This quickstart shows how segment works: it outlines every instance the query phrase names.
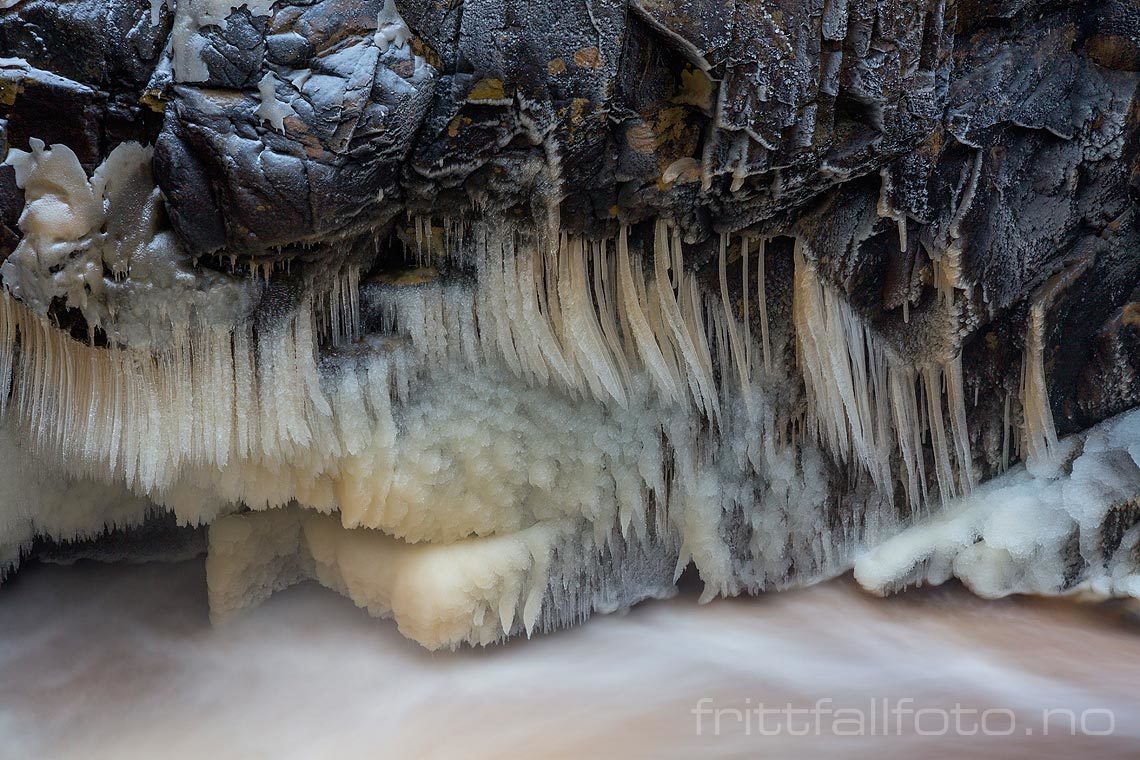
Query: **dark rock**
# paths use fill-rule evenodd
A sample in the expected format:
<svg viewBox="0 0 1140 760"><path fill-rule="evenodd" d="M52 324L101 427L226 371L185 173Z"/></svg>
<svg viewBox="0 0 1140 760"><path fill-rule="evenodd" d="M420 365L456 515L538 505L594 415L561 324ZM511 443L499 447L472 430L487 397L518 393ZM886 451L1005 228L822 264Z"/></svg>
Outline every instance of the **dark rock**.
<svg viewBox="0 0 1140 760"><path fill-rule="evenodd" d="M414 135L431 102L435 72L411 47L381 41L376 27L382 4L330 0L309 6L289 6L255 17L248 9L230 16L223 27L204 27L201 57L209 71L204 82L191 81L178 71L178 53L165 121L156 154L156 176L167 198L173 226L199 255L224 249L230 254L281 255L279 249L358 235L387 223L403 206L399 178ZM280 110L283 121L279 126L266 116L266 108ZM269 89L263 97L258 88L263 81Z"/></svg>
<svg viewBox="0 0 1140 760"><path fill-rule="evenodd" d="M584 4L485 0L329 0L245 4L225 12L124 0L26 0L0 12L0 55L23 58L0 65L0 134L6 147L25 148L30 136L69 145L90 170L122 140L155 141L155 173L174 229L195 254L314 261L366 251L400 214L453 219L492 214L583 234L611 236L622 222L640 242L651 219L669 217L683 229L689 266L709 268L722 233L801 236L822 273L893 347L917 362L963 354L967 387L984 399L970 414L978 445L993 462L994 417L1016 389L1028 305L1054 277L1068 278L1047 304L1047 359L1054 412L1062 431L1083 428L1136 402L1134 302L1140 271L1134 208L1140 193L1140 5L1134 0L879 0L762 0L753 3L595 0ZM0 170L0 253L15 245L21 196ZM949 321L938 286L947 288L955 318Z"/></svg>

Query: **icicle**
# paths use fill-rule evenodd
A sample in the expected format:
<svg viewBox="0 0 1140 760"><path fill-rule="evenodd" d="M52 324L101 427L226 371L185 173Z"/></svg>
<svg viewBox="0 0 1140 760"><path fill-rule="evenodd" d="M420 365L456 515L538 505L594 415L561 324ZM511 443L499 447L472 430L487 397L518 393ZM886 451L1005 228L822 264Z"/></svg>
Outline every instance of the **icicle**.
<svg viewBox="0 0 1140 760"><path fill-rule="evenodd" d="M561 259L566 262L559 280L559 292L566 316L567 334L572 353L596 397L603 398L608 394L623 408L628 403L620 372L607 348L589 290L585 247L581 239L568 239L564 237L559 254Z"/></svg>
<svg viewBox="0 0 1140 760"><path fill-rule="evenodd" d="M308 446L336 448L337 443L324 434L334 429L331 410L318 381L315 359L314 313L306 307L252 345L249 327L232 329L205 326L175 325L170 343L158 352L116 347L98 348L73 340L5 294L0 299L0 361L12 367L3 377L16 378L16 402L5 409L30 434L33 447L60 455L73 475L104 481L121 480L138 493L160 499L184 473L203 468L216 471L238 462L287 460ZM351 296L341 301L346 313L356 308Z"/></svg>
<svg viewBox="0 0 1140 760"><path fill-rule="evenodd" d="M593 291L598 310L600 326L608 348L616 363L623 386L628 386L631 377L631 373L616 321L615 294L613 290L614 283L612 277L606 242L602 241L592 246L592 254Z"/></svg>
<svg viewBox="0 0 1140 760"><path fill-rule="evenodd" d="M961 355L959 354L942 366L942 375L946 388L946 393L956 460L958 467L960 494L969 493L976 484L976 478L974 474L970 442L967 427Z"/></svg>
<svg viewBox="0 0 1140 760"><path fill-rule="evenodd" d="M314 298L314 308L319 337L322 343L340 345L357 340L360 335L360 316L359 291L360 269L354 266L346 266L336 273L328 289L318 292Z"/></svg>
<svg viewBox="0 0 1140 760"><path fill-rule="evenodd" d="M533 332L533 337L549 368L562 382L568 388L577 387L577 377L566 356L547 315L545 276L543 270L544 254L539 248L529 255L523 256L520 265L520 285L522 289L523 319Z"/></svg>
<svg viewBox="0 0 1140 760"><path fill-rule="evenodd" d="M633 274L628 247L627 229L623 226L619 232L618 241L618 287L620 292L625 326L633 337L638 352L658 391L667 403L681 403L681 385L678 378L670 371L652 330L645 309L644 303Z"/></svg>
<svg viewBox="0 0 1140 760"><path fill-rule="evenodd" d="M761 237L758 255L757 282L758 305L761 327L761 337L765 371L769 374L772 370L772 362L770 342L769 321L766 294L766 239Z"/></svg>
<svg viewBox="0 0 1140 760"><path fill-rule="evenodd" d="M16 315L6 290L0 287L0 417L6 413L10 397L16 346Z"/></svg>
<svg viewBox="0 0 1140 760"><path fill-rule="evenodd" d="M889 373L889 382L895 429L897 433L900 455L906 474L904 485L909 502L913 507L920 504L926 499L925 472L920 425L917 413L918 403L915 394L915 374L909 367L899 367Z"/></svg>
<svg viewBox="0 0 1140 760"><path fill-rule="evenodd" d="M1008 470L1010 461L1010 433L1011 423L1010 419L1011 409L1011 396L1008 391L1005 396L1003 415L1001 458L1000 472L1004 472Z"/></svg>
<svg viewBox="0 0 1140 760"><path fill-rule="evenodd" d="M1044 354L1045 313L1043 303L1039 300L1030 307L1025 346L1021 399L1024 417L1023 446L1026 456L1027 466L1032 470L1044 471L1054 466L1058 441L1051 409L1045 375Z"/></svg>
<svg viewBox="0 0 1140 760"><path fill-rule="evenodd" d="M725 325L728 336L730 358L736 369L740 386L741 392L746 392L750 385L744 352L737 329L736 319L732 309L728 288L727 273L727 234L722 233L720 237L719 252L719 275L722 306L724 311Z"/></svg>
<svg viewBox="0 0 1140 760"><path fill-rule="evenodd" d="M931 428L931 437L934 454L935 471L942 503L946 503L956 494L941 402L942 395L940 389L940 374L936 368L928 366L923 368L922 375Z"/></svg>
<svg viewBox="0 0 1140 760"><path fill-rule="evenodd" d="M752 353L752 344L750 310L750 303L749 257L750 240L747 235L743 235L741 239L742 281L742 288L744 335L745 363L750 377L754 369Z"/></svg>
<svg viewBox="0 0 1140 760"><path fill-rule="evenodd" d="M874 441L872 403L866 370L865 336L861 321L845 302L822 284L814 270L804 260L802 240L797 242L794 254L795 260L793 311L806 387L821 420L829 448L846 462L854 452L880 488L885 488L889 478L888 453Z"/></svg>
<svg viewBox="0 0 1140 760"><path fill-rule="evenodd" d="M721 414L714 371L706 331L701 328L701 312L705 307L704 298L698 285L696 271L686 271L680 227L672 227L670 236L673 266L677 274L677 288L674 296L679 309L680 319L674 318L678 312L670 307L674 316L671 321L675 341L683 350L689 378L689 386L697 405L714 425L719 425Z"/></svg>
<svg viewBox="0 0 1140 760"><path fill-rule="evenodd" d="M934 277L934 283L943 303L948 306L953 304L953 291L958 285L960 277L961 244L955 239L946 249L941 257L932 261Z"/></svg>
<svg viewBox="0 0 1140 760"><path fill-rule="evenodd" d="M698 285L696 275L690 271L682 284L681 299L681 308L690 340L697 352L701 374L705 379L705 385L710 388L714 387L714 376L711 355L708 343L707 331L701 327L701 320L700 315L704 308L703 298ZM720 414L714 403L713 411Z"/></svg>
<svg viewBox="0 0 1140 760"><path fill-rule="evenodd" d="M665 221L657 221L654 252L656 292L661 305L662 317L669 328L668 337L680 358L688 369L688 374L697 404L710 418L714 416L717 403L714 381L710 373L706 373L685 321L670 278L665 270L666 263L672 262L676 284L680 287L683 276L680 236L674 236L671 247Z"/></svg>
<svg viewBox="0 0 1140 760"><path fill-rule="evenodd" d="M528 383L545 385L549 380L549 371L538 340L535 334L536 325L525 319L523 315L525 310L524 301L527 297L520 287L522 280L520 273L520 255L513 243L500 237L496 246L502 259L503 276L501 281L506 307L505 313L496 315L500 319L505 318L511 332L520 363L521 375ZM441 331L447 341L449 331L444 327Z"/></svg>
<svg viewBox="0 0 1140 760"><path fill-rule="evenodd" d="M709 310L713 326L709 334L715 338L716 346L717 365L721 370L722 377L727 374L731 365L730 341L725 323L725 314L723 308L713 308Z"/></svg>
<svg viewBox="0 0 1140 760"><path fill-rule="evenodd" d="M504 280L504 254L502 241L490 241L489 233L481 236L478 275L481 286L479 290L485 296L478 301L481 308L478 313L481 334L485 331L489 339L487 360L502 359L513 374L521 377L521 366L513 338L506 299L507 287ZM563 276L565 272L559 272L559 277Z"/></svg>
<svg viewBox="0 0 1140 760"><path fill-rule="evenodd" d="M944 365L926 365L917 373L882 344L844 300L821 282L804 257L800 242L795 249L795 276L793 310L798 355L821 439L838 459L847 462L853 453L881 490L891 482L890 427L905 473L903 485L913 507L927 497L922 442L926 430L930 430L939 494L944 501L973 487L975 480L966 418L960 355ZM950 420L948 436L942 400L944 395ZM957 461L958 482L953 478Z"/></svg>

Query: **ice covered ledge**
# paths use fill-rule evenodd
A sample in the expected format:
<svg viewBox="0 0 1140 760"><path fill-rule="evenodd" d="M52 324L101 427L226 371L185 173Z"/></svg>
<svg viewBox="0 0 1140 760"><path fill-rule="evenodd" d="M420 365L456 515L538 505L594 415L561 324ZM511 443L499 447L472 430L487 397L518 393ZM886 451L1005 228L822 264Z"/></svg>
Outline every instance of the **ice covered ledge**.
<svg viewBox="0 0 1140 760"><path fill-rule="evenodd" d="M338 518L295 507L227 516L210 526L207 572L211 618L217 623L243 608L260 603L276 591L310 578L344 595L376 617L394 619L401 633L431 650L456 647L465 643L487 645L515 635L564 627L596 612L613 612L648 598L668 598L675 594L673 570L677 546L652 546L612 536L605 546L598 547L585 520L550 520L509 534L442 544L410 544L370 528L345 529ZM594 555L603 554L610 560L603 566Z"/></svg>
<svg viewBox="0 0 1140 760"><path fill-rule="evenodd" d="M1064 440L1047 454L1047 461L1021 465L979 487L972 495L947 504L940 513L906 530L859 557L855 564L855 577L866 589L885 595L913 584L941 584L955 576L981 597L1001 597L1013 594L1071 594L1096 599L1130 596L1140 598L1140 525L1135 522L1140 509L1140 409L1132 410Z"/></svg>

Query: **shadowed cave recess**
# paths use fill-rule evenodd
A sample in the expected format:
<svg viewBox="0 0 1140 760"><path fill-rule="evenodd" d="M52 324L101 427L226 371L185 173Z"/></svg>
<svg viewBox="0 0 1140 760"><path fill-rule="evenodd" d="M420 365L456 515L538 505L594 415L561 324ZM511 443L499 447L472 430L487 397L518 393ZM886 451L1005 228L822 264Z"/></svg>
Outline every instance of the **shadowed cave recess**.
<svg viewBox="0 0 1140 760"><path fill-rule="evenodd" d="M498 0L0 0L0 564L7 575L25 561L184 559L205 552L211 616L219 621L296 582L315 579L434 650L553 629L674 592L680 573L693 566L708 598L803 586L849 571L874 594L957 577L983 597L1017 593L1140 596L1140 142L1140 4L1134 0L573 0L569 2Z"/></svg>

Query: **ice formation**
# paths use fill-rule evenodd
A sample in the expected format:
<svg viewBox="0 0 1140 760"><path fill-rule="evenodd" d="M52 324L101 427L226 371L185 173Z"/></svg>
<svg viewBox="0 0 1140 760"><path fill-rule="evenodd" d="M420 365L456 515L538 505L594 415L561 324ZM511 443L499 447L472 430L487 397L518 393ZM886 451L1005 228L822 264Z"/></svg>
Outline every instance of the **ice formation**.
<svg viewBox="0 0 1140 760"><path fill-rule="evenodd" d="M251 17L268 16L274 0L180 0L174 3L174 23L170 39L172 66L175 81L184 83L205 82L209 80L210 74L207 62L203 55L207 47L206 35L212 30L224 30L231 15L244 9ZM152 9L152 17L157 14Z"/></svg>
<svg viewBox="0 0 1140 760"><path fill-rule="evenodd" d="M0 496L0 568L118 525L210 536L210 598L219 619L300 578L316 578L433 648L526 634L669 593L678 574L694 567L708 597L804 585L846 570L861 555L860 577L877 590L955 573L985 593L1087 589L1130 594L1136 486L1128 422L1065 443L1061 437L1136 407L1140 228L1133 195L1139 38L1117 3L1002 3L890 2L707 4L688 14L662 3L526 3L526 23L499 23L517 7L385 0L111 2L105 13L86 14L55 0L0 5L0 174L0 454L13 464Z"/></svg>
<svg viewBox="0 0 1140 760"><path fill-rule="evenodd" d="M843 524L833 536L821 519L827 495L823 459L814 447L778 443L771 408L745 366L746 392L716 393L709 345L739 369L721 298L706 304L690 275L674 284L666 264L680 254L671 230L662 223L657 230L657 277L648 281L631 259L624 234L614 241L589 244L563 236L548 250L485 233L473 251L458 254L479 273L476 287L434 276L416 284L365 288L365 309L384 315L384 334L409 336L407 342L358 359L356 372L339 372L330 408L350 408L358 387L367 386L371 410L391 409L363 439L369 446L349 461L334 463L340 480L328 503L297 496L302 505L339 511L340 521L250 513L226 518L211 528L210 585L216 611L227 611L305 576L345 592L376 615L393 615L405 633L429 647L491 641L521 630L544 629L630 603L639 595L665 595L692 558L711 596L836 572L847 550ZM422 597L414 614L391 587L402 573L376 575L357 570L366 546L424 574L402 580ZM722 535L724 521L737 515L751 524L752 546L736 546ZM305 538L276 545L276 520L292 526L299 518ZM482 571L500 577L505 591L463 580ZM743 514L759 488L768 514ZM312 532L317 525L327 539L315 564ZM768 535L764 518L779 520L782 533ZM358 548L329 560L332 545ZM866 531L880 528L868 513ZM262 537L238 542L232 535Z"/></svg>
<svg viewBox="0 0 1140 760"><path fill-rule="evenodd" d="M376 31L374 35L374 41L381 53L386 52L393 45L398 48L403 48L411 37L411 33L403 19L400 15L393 0L385 0L384 4L378 13L376 21Z"/></svg>
<svg viewBox="0 0 1140 760"><path fill-rule="evenodd" d="M256 111L258 117L263 121L268 122L273 129L281 133L285 133L284 118L295 114L294 109L287 103L282 101L277 98L276 88L278 80L275 74L267 72L259 82L258 89L260 102Z"/></svg>
<svg viewBox="0 0 1140 760"><path fill-rule="evenodd" d="M939 514L910 528L859 557L855 564L855 576L864 587L883 594L911 584L940 583L956 576L980 596L997 597L1019 593L1046 594L1082 594L1095 597L1128 596L1140 598L1140 576L1137 572L1137 559L1140 554L1140 529L1134 518L1140 510L1140 411L1132 410L1055 445L1056 468L1043 472L1030 463L1018 466L979 487L972 495L945 505Z"/></svg>
<svg viewBox="0 0 1140 760"><path fill-rule="evenodd" d="M249 320L253 301L250 284L240 277L198 268L172 231L163 228L162 196L151 175L152 148L133 143L120 143L88 178L75 153L64 144L47 148L41 140L31 139L31 151L11 150L4 162L15 168L15 181L26 197L19 224L24 237L0 267L5 289L30 312L45 319L55 300L79 311L91 333L102 331L111 342L143 349L169 344L175 328L189 329L191 325L233 324Z"/></svg>
<svg viewBox="0 0 1140 760"><path fill-rule="evenodd" d="M588 531L583 533L573 520L552 520L501 536L465 539L446 544L404 542L373 530L344 530L335 518L292 508L223 518L212 526L207 564L211 613L216 620L268 597L272 592L308 578L347 596L374 616L394 618L402 633L431 650L466 643L488 644L516 634L550 630L578 622L588 611L611 612L650 596L669 597L675 592L673 569L664 546L630 543L616 537L599 558L605 564L582 562L599 548Z"/></svg>
<svg viewBox="0 0 1140 760"><path fill-rule="evenodd" d="M794 316L799 358L808 395L815 412L811 424L817 427L820 438L845 461L854 456L880 488L890 488L892 454L897 451L906 475L899 475L910 504L914 507L932 500L922 459L924 437L932 441L939 502L968 491L975 485L966 418L960 354L937 364L914 366L902 360L870 330L844 299L822 283L799 248L795 252Z"/></svg>
<svg viewBox="0 0 1140 760"><path fill-rule="evenodd" d="M712 288L686 265L679 229L660 219L635 251L624 226L614 239L591 240L486 224L448 228L442 247L429 220L415 219L417 275L362 280L356 265L281 289L271 268L242 275L202 274L154 219L160 198L149 175L149 149L124 143L88 178L71 150L37 144L8 158L26 195L22 243L4 265L0 309L0 373L5 423L32 455L48 459L76 482L95 483L69 527L32 516L50 507L19 507L7 518L5 562L13 562L33 535L84 536L109 525L135 524L153 510L171 510L182 523L211 523L209 572L212 609L219 618L302 578L315 578L378 615L394 617L407 635L434 649L551 627L666 593L691 560L711 595L780 587L839 573L854 553L898 532L912 512L968 494L974 485L959 357L914 366L901 358L818 273L806 241L795 241L790 323L794 352L778 347L769 313L765 239L722 237ZM1027 447L1055 435L1041 403L1040 314L1032 310L1023 384ZM74 305L109 345L89 345L56 328L48 309L56 297ZM853 465L849 498L836 510L833 463ZM788 402L785 377L802 372L807 409ZM926 441L932 450L934 483L927 483Z"/></svg>
<svg viewBox="0 0 1140 760"><path fill-rule="evenodd" d="M88 178L71 150L37 143L9 157L26 196L20 245L4 265L0 309L0 406L8 435L77 485L45 488L34 505L17 499L5 516L3 562L11 565L36 534L78 538L168 509L184 524L210 523L209 582L212 611L219 619L301 579L312 578L397 623L405 634L431 648L488 642L561 625L670 591L682 570L692 561L710 597L806 582L841 572L856 554L887 540L859 563L859 579L875 590L956 571L984 593L1061 588L1055 575L1010 580L1029 550L1056 559L1076 515L1070 499L1050 508L1056 530L1022 539L993 532L1026 517L1019 487L1054 493L1017 469L975 494L960 353L917 364L907 361L821 276L806 240L793 243L789 325L771 322L766 239L721 237L711 284L686 263L679 229L662 219L636 244L624 226L615 238L595 240L486 223L445 227L442 246L431 220L414 219L413 274L363 277L357 265L277 284L272 266L229 275L198 268L155 220L160 197L149 174L149 149L124 143ZM1030 468L1059 453L1045 394L1041 309L1031 308L1021 393ZM1131 444L1115 429L1087 442L1066 489L1084 489ZM51 304L58 298L77 308L108 345L84 342L55 327ZM1122 475L1082 523L1099 526L1118 495L1140 492L1140 484ZM953 504L943 532L922 525L891 539L918 513ZM803 375L804 404L790 396L785 377ZM981 504L995 492L1003 502L984 527ZM841 505L831 484L844 466L849 479ZM57 505L84 488L68 523ZM1128 578L1087 584L1126 594Z"/></svg>
<svg viewBox="0 0 1140 760"><path fill-rule="evenodd" d="M20 560L23 553L37 536L50 536L62 542L97 537L109 531L139 526L155 508L147 500L131 494L123 485L60 476L60 463L48 457L34 455L22 444L21 437L8 423L0 426L0 581Z"/></svg>
<svg viewBox="0 0 1140 760"><path fill-rule="evenodd" d="M17 296L22 279L36 274L18 255L0 302L0 377L12 378L5 415L33 451L52 458L71 477L127 486L124 501L172 510L183 523L209 522L240 507L271 512L235 514L211 530L228 562L211 561L211 589L221 613L304 574L346 592L377 614L391 614L426 646L490 640L517 632L505 610L516 605L522 630L558 624L644 596L664 594L691 559L712 595L781 586L838 572L854 548L897 529L900 520L884 487L886 452L859 442L872 482L856 489L858 507L845 516L829 510L828 457L802 431L819 427L848 440L870 412L889 428L883 404L868 411L848 397L836 418L780 418L769 395L776 373L791 371L767 332L742 321L727 279L728 242L722 243L720 293L708 293L684 263L678 230L661 220L652 236L652 272L631 252L626 229L614 240L591 241L564 235L549 239L479 226L429 262L439 269L409 284L361 280L352 268L277 305L270 321L248 318L204 327L194 311L168 314L169 340L131 345L116 331L111 346L89 346L60 331ZM423 581L449 628L442 634L395 602L390 589L350 582L351 565L338 564L306 542L270 552L281 559L257 582L224 567L258 567L265 542L235 543L226 531L263 531L277 509L296 517L298 507L338 515L311 523L346 546L373 546L394 556L486 561L509 591L494 597ZM114 235L91 231L118 196L103 198L62 150L39 147L20 178L28 192L27 230L36 233L42 208L76 216L60 192L71 192L92 218L56 229L63 242L31 233L22 244L30 252L61 245L129 274L142 240L119 254ZM739 285L744 307L767 320L762 264L754 284L744 259ZM828 295L801 259L796 274L804 282L797 309L816 308ZM48 192L35 183L50 174L53 155L67 163L64 190ZM626 558L639 582L623 588L619 571L617 558ZM360 312L379 315L379 328L365 334ZM101 317L106 303L92 298L88 313ZM525 554L534 564L520 569L512 556ZM864 338L856 319L846 315L858 341ZM487 618L482 607L493 603L501 614ZM817 340L852 340L843 331ZM520 572L531 590L522 600ZM818 413L838 411L817 400Z"/></svg>

